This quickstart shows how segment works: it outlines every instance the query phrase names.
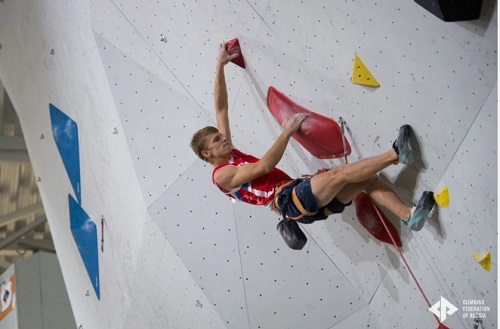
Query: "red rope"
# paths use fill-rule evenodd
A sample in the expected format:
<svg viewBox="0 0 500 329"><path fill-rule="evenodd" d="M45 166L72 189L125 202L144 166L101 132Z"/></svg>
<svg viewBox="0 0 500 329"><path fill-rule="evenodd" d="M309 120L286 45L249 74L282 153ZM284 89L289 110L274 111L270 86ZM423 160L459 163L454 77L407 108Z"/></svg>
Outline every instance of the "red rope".
<svg viewBox="0 0 500 329"><path fill-rule="evenodd" d="M425 300L430 309L431 305L428 299L415 276L412 271L405 258L401 250L398 246L389 229L384 221L381 213L376 205L374 205L374 207L376 211L378 216L392 241L394 246L395 246L404 262L408 270L408 271L416 284L418 288ZM441 323L438 318L435 314L433 314L440 325Z"/></svg>
<svg viewBox="0 0 500 329"><path fill-rule="evenodd" d="M431 305L428 299L413 273L404 256L401 250L390 232L390 231L383 219L383 217L378 208L374 203L374 207L376 211L378 216L387 232L394 246L395 246L404 262L410 274L430 309ZM344 131L344 127L346 124L343 118L341 116L340 119L342 135L342 138L345 139ZM442 324L437 316L433 314L437 321L438 321L439 325L438 329L443 328L449 329ZM344 163L347 165L348 161L346 149L344 144Z"/></svg>

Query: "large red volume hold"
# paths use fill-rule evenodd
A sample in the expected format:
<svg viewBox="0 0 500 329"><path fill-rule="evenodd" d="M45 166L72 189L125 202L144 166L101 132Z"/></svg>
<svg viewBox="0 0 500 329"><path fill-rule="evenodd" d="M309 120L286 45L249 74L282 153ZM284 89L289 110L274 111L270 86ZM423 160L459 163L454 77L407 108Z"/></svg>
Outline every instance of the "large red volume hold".
<svg viewBox="0 0 500 329"><path fill-rule="evenodd" d="M231 55L236 53L240 55L231 60L231 62L245 69L246 67L244 62L244 58L239 44L239 40L237 38L227 41L225 45L227 53Z"/></svg>
<svg viewBox="0 0 500 329"><path fill-rule="evenodd" d="M373 202L368 194L364 192L360 192L354 199L355 206L358 219L364 228L365 227L377 240L390 244L394 244L382 222L383 220L390 232L390 234L396 243L398 247L402 246L400 237L397 231L390 221L385 216L380 210L379 212L382 218L377 214L375 207L377 207Z"/></svg>
<svg viewBox="0 0 500 329"><path fill-rule="evenodd" d="M342 157L351 153L351 148L349 142L344 137L347 154L344 154L344 150L342 133L338 124L332 119L309 110L295 103L286 96L271 86L268 90L267 99L268 106L271 112L278 122L282 125L284 121L290 118L297 113L305 113L309 115L303 123L298 132L292 136L298 142L314 156L320 159L329 159Z"/></svg>

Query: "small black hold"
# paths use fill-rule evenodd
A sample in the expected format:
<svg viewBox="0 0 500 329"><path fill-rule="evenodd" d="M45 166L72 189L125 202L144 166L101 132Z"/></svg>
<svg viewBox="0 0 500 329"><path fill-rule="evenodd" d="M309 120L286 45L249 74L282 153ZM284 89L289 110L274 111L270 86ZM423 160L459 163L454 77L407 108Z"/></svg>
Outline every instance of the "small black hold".
<svg viewBox="0 0 500 329"><path fill-rule="evenodd" d="M55 52L53 48L50 53L50 55L55 55Z"/></svg>

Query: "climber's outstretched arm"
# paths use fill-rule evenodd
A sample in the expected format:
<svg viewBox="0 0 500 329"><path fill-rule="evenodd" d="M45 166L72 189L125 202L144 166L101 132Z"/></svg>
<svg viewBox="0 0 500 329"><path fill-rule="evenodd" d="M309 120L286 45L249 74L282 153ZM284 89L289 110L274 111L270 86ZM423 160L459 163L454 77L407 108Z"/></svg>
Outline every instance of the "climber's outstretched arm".
<svg viewBox="0 0 500 329"><path fill-rule="evenodd" d="M224 66L232 59L238 56L238 54L229 55L225 48L225 44L221 43L219 46L219 54L216 66L216 71L214 87L214 104L217 128L221 134L225 136L227 141L228 141L232 147L232 143L228 113L228 97L225 78L224 71Z"/></svg>

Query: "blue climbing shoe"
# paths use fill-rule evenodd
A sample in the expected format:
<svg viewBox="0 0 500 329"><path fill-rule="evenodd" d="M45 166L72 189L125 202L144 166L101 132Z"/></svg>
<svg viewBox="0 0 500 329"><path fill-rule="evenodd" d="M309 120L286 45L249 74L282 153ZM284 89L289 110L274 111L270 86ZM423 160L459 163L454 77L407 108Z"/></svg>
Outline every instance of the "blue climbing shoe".
<svg viewBox="0 0 500 329"><path fill-rule="evenodd" d="M400 127L398 136L397 140L393 143L393 147L398 155L398 163L409 164L413 161L413 155L411 151L409 143L411 135L411 126L407 125L404 125Z"/></svg>
<svg viewBox="0 0 500 329"><path fill-rule="evenodd" d="M422 229L429 214L435 204L434 196L432 191L424 191L417 205L413 209L408 221L403 221L411 230L418 231Z"/></svg>

